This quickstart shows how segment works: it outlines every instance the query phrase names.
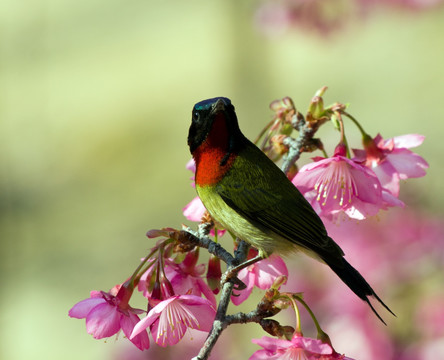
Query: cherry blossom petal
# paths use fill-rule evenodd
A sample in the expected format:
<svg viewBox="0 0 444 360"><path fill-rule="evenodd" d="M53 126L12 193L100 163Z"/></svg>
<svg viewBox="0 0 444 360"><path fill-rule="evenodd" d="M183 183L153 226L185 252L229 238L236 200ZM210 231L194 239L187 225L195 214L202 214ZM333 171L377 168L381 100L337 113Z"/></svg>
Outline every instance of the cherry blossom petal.
<svg viewBox="0 0 444 360"><path fill-rule="evenodd" d="M405 203L404 202L400 200L389 191L385 189L384 188L382 193L383 203L383 208L385 209L388 207L404 207L405 205Z"/></svg>
<svg viewBox="0 0 444 360"><path fill-rule="evenodd" d="M192 158L187 162L186 166L186 170L187 169L193 172L194 174L196 170L196 166L195 163L194 158Z"/></svg>
<svg viewBox="0 0 444 360"><path fill-rule="evenodd" d="M192 295L175 296L163 301L153 308L148 314L146 318L141 320L134 328L131 339L152 324L151 331L156 343L161 346L173 345L180 341L185 334L188 328L204 331L210 331L216 312L212 305L208 300Z"/></svg>
<svg viewBox="0 0 444 360"><path fill-rule="evenodd" d="M196 284L200 292L196 295L199 296L201 295L201 292L210 302L213 306L214 307L216 307L217 304L215 296L213 292L209 286L203 279L199 278L196 279Z"/></svg>
<svg viewBox="0 0 444 360"><path fill-rule="evenodd" d="M199 197L195 197L194 199L183 208L183 214L187 219L191 221L200 222L206 210L202 202Z"/></svg>
<svg viewBox="0 0 444 360"><path fill-rule="evenodd" d="M263 336L262 338L258 339L252 339L251 341L267 350L273 352L277 350L279 348L287 348L291 346L291 341L287 340L280 339L274 338L267 336Z"/></svg>
<svg viewBox="0 0 444 360"><path fill-rule="evenodd" d="M378 178L383 188L388 190L395 196L399 196L399 175L396 170L391 163L387 161L380 162L378 166L372 167L372 169Z"/></svg>
<svg viewBox="0 0 444 360"><path fill-rule="evenodd" d="M387 161L388 159L399 174L401 180L402 179L421 177L426 175L425 169L429 166L427 162L419 155L414 153L407 149L395 149L393 152L387 155Z"/></svg>
<svg viewBox="0 0 444 360"><path fill-rule="evenodd" d="M296 335L290 341L276 338L272 338L265 336L260 339L252 339L252 342L261 346L265 349L256 351L250 358L250 360L275 359L287 360L294 359L303 359L312 360L323 358L327 360L329 359L333 359L334 352L330 345L324 343L318 340L307 338ZM268 354L268 358L264 356Z"/></svg>
<svg viewBox="0 0 444 360"><path fill-rule="evenodd" d="M258 262L254 268L255 278L255 285L259 288L265 290L270 288L273 284L275 280L278 276L283 275L288 276L288 270L284 261L277 255L272 255L265 259Z"/></svg>
<svg viewBox="0 0 444 360"><path fill-rule="evenodd" d="M308 338L307 338L300 336L294 336L292 340L291 339L292 344L299 346L303 349L307 350L315 354L328 355L333 353L331 346L319 340Z"/></svg>
<svg viewBox="0 0 444 360"><path fill-rule="evenodd" d="M88 333L93 335L94 338L99 339L111 336L118 332L120 328L120 317L122 314L118 312L116 307L105 302L93 308L88 314L86 318L86 328Z"/></svg>
<svg viewBox="0 0 444 360"><path fill-rule="evenodd" d="M150 345L148 334L146 331L142 331L137 335L132 338L130 338L133 330L135 326L140 320L138 316L130 312L128 316L121 316L120 323L122 330L127 338L137 347L141 350L149 349Z"/></svg>
<svg viewBox="0 0 444 360"><path fill-rule="evenodd" d="M100 304L104 303L107 301L101 297L100 298L96 297L94 298L89 298L81 301L73 306L69 311L68 315L71 317L80 319L85 318L86 318L88 314L92 309Z"/></svg>
<svg viewBox="0 0 444 360"><path fill-rule="evenodd" d="M403 135L394 137L393 140L396 148L411 148L419 146L424 142L425 136L416 134L406 134L408 135Z"/></svg>
<svg viewBox="0 0 444 360"><path fill-rule="evenodd" d="M239 273L238 279L245 283L246 287L246 288L240 291L233 291L231 298L232 303L237 306L239 305L247 299L250 295L254 286L255 280L255 274L247 269L242 269Z"/></svg>

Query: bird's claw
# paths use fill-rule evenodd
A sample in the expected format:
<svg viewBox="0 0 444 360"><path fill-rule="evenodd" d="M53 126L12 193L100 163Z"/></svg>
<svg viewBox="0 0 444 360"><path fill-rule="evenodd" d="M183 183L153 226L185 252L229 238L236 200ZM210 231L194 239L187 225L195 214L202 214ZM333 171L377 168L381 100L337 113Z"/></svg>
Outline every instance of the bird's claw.
<svg viewBox="0 0 444 360"><path fill-rule="evenodd" d="M243 290L247 287L245 283L240 280L239 279L233 272L229 272L224 274L223 275L221 281L222 287L226 282L230 282L233 283L233 289L239 291Z"/></svg>

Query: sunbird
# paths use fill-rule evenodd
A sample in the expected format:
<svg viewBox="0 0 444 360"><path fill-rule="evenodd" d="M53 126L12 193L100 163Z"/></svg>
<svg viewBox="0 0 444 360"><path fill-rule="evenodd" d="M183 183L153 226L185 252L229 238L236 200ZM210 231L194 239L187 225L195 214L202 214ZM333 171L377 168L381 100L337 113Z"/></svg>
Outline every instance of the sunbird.
<svg viewBox="0 0 444 360"><path fill-rule="evenodd" d="M198 195L214 221L240 239L250 244L258 250L258 261L275 253L286 256L297 251L302 251L328 265L357 296L368 304L377 317L385 324L370 302L368 297L373 295L390 313L394 314L377 295L360 273L345 260L344 253L337 243L329 237L322 221L309 203L294 185L272 160L267 157L261 150L243 135L239 127L234 107L229 99L224 97L218 97L197 102L192 111L192 120L188 136L188 144L196 165L195 182Z"/></svg>

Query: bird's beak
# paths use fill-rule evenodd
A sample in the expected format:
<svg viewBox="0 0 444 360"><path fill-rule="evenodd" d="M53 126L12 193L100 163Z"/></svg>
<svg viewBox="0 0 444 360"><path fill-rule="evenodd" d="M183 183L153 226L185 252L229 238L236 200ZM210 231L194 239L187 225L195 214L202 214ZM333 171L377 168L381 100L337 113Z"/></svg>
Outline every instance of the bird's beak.
<svg viewBox="0 0 444 360"><path fill-rule="evenodd" d="M223 99L218 99L214 105L213 104L213 108L211 112L214 114L218 113L218 112L226 110L225 109L225 105L226 105Z"/></svg>

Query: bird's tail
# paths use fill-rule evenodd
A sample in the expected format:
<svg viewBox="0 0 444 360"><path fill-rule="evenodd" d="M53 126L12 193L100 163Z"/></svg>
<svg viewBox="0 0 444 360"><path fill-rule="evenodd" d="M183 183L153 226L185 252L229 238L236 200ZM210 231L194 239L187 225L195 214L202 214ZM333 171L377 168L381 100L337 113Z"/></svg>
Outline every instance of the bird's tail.
<svg viewBox="0 0 444 360"><path fill-rule="evenodd" d="M368 296L372 296L378 300L392 315L396 316L385 303L381 300L361 274L342 257L342 263L340 266L336 264L327 263L330 267L339 277L356 295L367 303L378 318L386 325L384 321L369 301Z"/></svg>

